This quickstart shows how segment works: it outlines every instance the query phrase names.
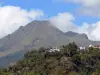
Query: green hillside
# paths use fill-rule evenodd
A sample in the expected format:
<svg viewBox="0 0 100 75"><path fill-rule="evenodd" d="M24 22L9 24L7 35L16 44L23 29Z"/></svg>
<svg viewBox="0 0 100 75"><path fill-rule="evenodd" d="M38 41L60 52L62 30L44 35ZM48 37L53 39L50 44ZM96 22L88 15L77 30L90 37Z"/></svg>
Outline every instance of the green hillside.
<svg viewBox="0 0 100 75"><path fill-rule="evenodd" d="M34 50L30 51L25 54L23 59L18 61L16 64L0 70L0 75L100 75L100 49L96 49L91 47L84 51L83 50L79 50L78 46L74 43L69 43L69 44L64 46L64 45L60 47L60 52L51 52L51 53L47 51L49 49L41 48L38 50Z"/></svg>

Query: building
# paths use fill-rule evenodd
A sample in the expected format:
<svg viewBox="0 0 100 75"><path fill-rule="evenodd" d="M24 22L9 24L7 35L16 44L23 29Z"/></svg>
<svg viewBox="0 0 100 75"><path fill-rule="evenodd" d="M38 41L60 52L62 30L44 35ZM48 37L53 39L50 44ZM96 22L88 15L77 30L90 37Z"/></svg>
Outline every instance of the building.
<svg viewBox="0 0 100 75"><path fill-rule="evenodd" d="M94 48L99 48L100 50L100 45L95 45Z"/></svg>
<svg viewBox="0 0 100 75"><path fill-rule="evenodd" d="M53 47L49 49L49 52L57 52L55 51L59 52L60 50L60 49L56 47Z"/></svg>
<svg viewBox="0 0 100 75"><path fill-rule="evenodd" d="M89 45L89 47L98 48L100 49L100 45Z"/></svg>
<svg viewBox="0 0 100 75"><path fill-rule="evenodd" d="M94 47L94 46L90 44L89 47Z"/></svg>
<svg viewBox="0 0 100 75"><path fill-rule="evenodd" d="M80 50L86 50L86 47L79 47Z"/></svg>

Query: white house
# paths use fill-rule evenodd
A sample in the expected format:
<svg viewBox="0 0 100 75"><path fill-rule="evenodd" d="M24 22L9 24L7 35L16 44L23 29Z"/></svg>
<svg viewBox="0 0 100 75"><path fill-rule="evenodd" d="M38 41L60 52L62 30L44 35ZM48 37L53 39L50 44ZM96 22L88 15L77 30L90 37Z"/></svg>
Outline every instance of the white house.
<svg viewBox="0 0 100 75"><path fill-rule="evenodd" d="M49 51L50 52L54 52L58 51L59 53L60 49L56 47L52 47Z"/></svg>
<svg viewBox="0 0 100 75"><path fill-rule="evenodd" d="M94 47L94 46L90 44L89 47Z"/></svg>
<svg viewBox="0 0 100 75"><path fill-rule="evenodd" d="M100 49L100 45L89 45L89 47L98 48Z"/></svg>
<svg viewBox="0 0 100 75"><path fill-rule="evenodd" d="M86 47L79 47L80 50L86 50Z"/></svg>

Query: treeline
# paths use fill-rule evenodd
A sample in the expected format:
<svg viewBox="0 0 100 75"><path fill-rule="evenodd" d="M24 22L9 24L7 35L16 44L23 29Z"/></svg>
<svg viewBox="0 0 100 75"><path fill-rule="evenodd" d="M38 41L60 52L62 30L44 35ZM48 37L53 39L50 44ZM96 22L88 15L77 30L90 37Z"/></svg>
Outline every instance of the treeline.
<svg viewBox="0 0 100 75"><path fill-rule="evenodd" d="M59 52L55 51L57 52L48 52L47 49L43 48L41 48L38 50L34 50L30 51L25 54L23 59L17 62L16 65L10 66L6 69L1 69L0 71L0 75L100 75L100 49L92 48L93 47L86 49L88 50L79 50L78 46L74 43L69 43L68 45L64 45L60 47L60 51Z"/></svg>

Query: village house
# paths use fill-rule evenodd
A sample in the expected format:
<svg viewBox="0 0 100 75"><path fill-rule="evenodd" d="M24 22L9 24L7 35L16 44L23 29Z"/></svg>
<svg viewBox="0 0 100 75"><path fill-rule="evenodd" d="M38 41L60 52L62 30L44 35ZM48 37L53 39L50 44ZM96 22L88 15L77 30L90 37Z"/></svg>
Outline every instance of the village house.
<svg viewBox="0 0 100 75"><path fill-rule="evenodd" d="M95 45L94 48L99 48L100 50L100 45Z"/></svg>
<svg viewBox="0 0 100 75"><path fill-rule="evenodd" d="M88 47L94 47L91 43Z"/></svg>
<svg viewBox="0 0 100 75"><path fill-rule="evenodd" d="M100 45L89 45L89 47L98 48L100 49Z"/></svg>
<svg viewBox="0 0 100 75"><path fill-rule="evenodd" d="M57 52L55 51L59 52L60 50L60 49L56 47L53 47L49 49L49 52Z"/></svg>
<svg viewBox="0 0 100 75"><path fill-rule="evenodd" d="M80 50L86 50L86 47L79 47Z"/></svg>

